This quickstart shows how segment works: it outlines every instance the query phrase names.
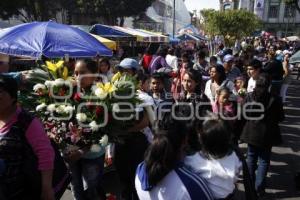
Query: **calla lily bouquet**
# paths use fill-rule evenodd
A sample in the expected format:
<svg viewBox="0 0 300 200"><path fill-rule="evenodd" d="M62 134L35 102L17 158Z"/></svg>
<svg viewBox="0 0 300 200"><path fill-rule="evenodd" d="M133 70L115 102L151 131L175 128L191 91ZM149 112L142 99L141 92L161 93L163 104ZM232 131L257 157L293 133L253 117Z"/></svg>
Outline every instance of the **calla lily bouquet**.
<svg viewBox="0 0 300 200"><path fill-rule="evenodd" d="M136 93L138 83L135 77L128 75L123 75L120 73L115 74L110 82L105 83L99 82L94 83L90 91L85 91L84 95L81 91L75 91L75 81L68 76L69 71L64 67L62 62L55 63L45 62L50 74L48 79L43 82L33 85L33 93L37 100L37 105L35 109L42 120L49 135L63 150L69 145L81 147L90 146L95 150L95 144L102 148L106 145L108 140L112 140L115 136L114 133L123 131L112 131L115 130L123 130L133 125L136 114L135 108L140 102Z"/></svg>
<svg viewBox="0 0 300 200"><path fill-rule="evenodd" d="M85 99L86 105L85 107L83 106L81 111L76 116L78 122L84 122L90 126L91 130L103 132L109 136L110 140L113 140L115 136L127 129L134 124L136 116L137 116L136 107L141 102L138 98L136 92L138 83L135 77L126 74L122 75L122 74L118 72L112 78L110 82L104 83L100 82L95 84L92 88L90 94L84 97L82 93L76 93L74 98L80 101L80 99Z"/></svg>

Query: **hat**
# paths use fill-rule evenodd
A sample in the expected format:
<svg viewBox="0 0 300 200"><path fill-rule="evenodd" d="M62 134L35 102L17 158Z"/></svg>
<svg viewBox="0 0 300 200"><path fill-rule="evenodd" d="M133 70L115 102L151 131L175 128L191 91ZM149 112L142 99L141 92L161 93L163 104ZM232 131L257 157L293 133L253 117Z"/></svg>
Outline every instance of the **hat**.
<svg viewBox="0 0 300 200"><path fill-rule="evenodd" d="M284 50L283 53L284 55L289 54L293 54L288 50Z"/></svg>
<svg viewBox="0 0 300 200"><path fill-rule="evenodd" d="M120 62L119 67L126 69L133 69L138 70L139 66L137 61L131 58L126 58L124 59Z"/></svg>
<svg viewBox="0 0 300 200"><path fill-rule="evenodd" d="M16 99L17 99L18 89L18 85L16 80L10 76L8 75L0 74L0 88L1 88L5 91L12 97Z"/></svg>
<svg viewBox="0 0 300 200"><path fill-rule="evenodd" d="M276 53L276 55L281 55L283 52L281 50L277 50Z"/></svg>
<svg viewBox="0 0 300 200"><path fill-rule="evenodd" d="M223 58L224 62L226 62L233 61L234 59L234 57L232 55L228 54L226 56L225 54L224 60Z"/></svg>

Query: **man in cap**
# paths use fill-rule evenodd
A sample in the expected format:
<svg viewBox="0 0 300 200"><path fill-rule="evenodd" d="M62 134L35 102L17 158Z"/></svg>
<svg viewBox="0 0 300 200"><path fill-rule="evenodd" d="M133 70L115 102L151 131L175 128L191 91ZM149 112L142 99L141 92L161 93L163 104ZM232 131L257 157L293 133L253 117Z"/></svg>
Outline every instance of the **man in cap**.
<svg viewBox="0 0 300 200"><path fill-rule="evenodd" d="M139 69L139 65L137 61L131 58L126 58L122 60L118 66L119 71L122 73L126 73L131 75L135 75Z"/></svg>
<svg viewBox="0 0 300 200"><path fill-rule="evenodd" d="M241 76L241 72L237 67L233 66L234 57L232 55L228 54L224 56L224 67L226 75L226 78L231 81L234 82L234 81L237 77Z"/></svg>

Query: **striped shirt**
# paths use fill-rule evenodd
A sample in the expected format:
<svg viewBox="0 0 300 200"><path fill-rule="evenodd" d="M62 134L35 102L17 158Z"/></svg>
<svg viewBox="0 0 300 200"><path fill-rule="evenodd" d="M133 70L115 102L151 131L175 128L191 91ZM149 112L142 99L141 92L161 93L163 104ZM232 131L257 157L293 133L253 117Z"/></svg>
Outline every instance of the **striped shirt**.
<svg viewBox="0 0 300 200"><path fill-rule="evenodd" d="M135 180L135 184L139 199L146 200L212 200L214 199L211 192L206 183L203 179L183 166L180 166L170 172L155 186L149 191L142 189L142 184L140 178L137 173L137 175Z"/></svg>

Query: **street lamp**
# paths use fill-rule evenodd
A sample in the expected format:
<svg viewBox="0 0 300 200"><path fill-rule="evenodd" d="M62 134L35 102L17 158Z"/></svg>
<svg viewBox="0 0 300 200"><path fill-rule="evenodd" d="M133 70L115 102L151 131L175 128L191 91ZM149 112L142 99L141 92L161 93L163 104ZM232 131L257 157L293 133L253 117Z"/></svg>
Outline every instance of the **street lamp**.
<svg viewBox="0 0 300 200"><path fill-rule="evenodd" d="M289 36L287 34L290 21L290 20L292 17L292 11L291 10L292 8L289 4L288 8L287 13L288 11L288 20L286 25L285 36L285 37Z"/></svg>

